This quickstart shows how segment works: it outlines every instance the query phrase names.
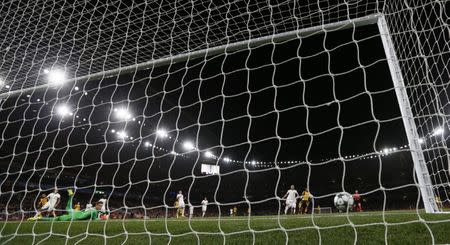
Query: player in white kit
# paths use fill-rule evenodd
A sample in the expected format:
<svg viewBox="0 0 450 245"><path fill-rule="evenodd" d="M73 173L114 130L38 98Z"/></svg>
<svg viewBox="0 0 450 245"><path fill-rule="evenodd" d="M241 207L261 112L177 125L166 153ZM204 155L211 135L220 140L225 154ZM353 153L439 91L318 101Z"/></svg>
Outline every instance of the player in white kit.
<svg viewBox="0 0 450 245"><path fill-rule="evenodd" d="M206 197L205 196L204 201L203 199L201 203L202 207L202 217L204 217L207 210L208 201Z"/></svg>
<svg viewBox="0 0 450 245"><path fill-rule="evenodd" d="M299 196L298 192L295 190L295 186L293 185L291 185L291 187L283 197L283 199L286 199L286 203L285 212L286 215L290 207L292 213L295 214L296 209L297 199Z"/></svg>
<svg viewBox="0 0 450 245"><path fill-rule="evenodd" d="M56 215L55 211L57 206L59 205L60 199L61 198L59 192L58 194L58 189L59 188L55 187L53 192L47 195L46 197L48 201L42 206L40 210L39 209L34 217L40 217L42 212L46 212L50 213L50 211L55 218L56 216Z"/></svg>
<svg viewBox="0 0 450 245"><path fill-rule="evenodd" d="M178 202L177 219L180 216L184 217L185 213L185 206L184 197L181 190L180 190L177 195L176 198Z"/></svg>
<svg viewBox="0 0 450 245"><path fill-rule="evenodd" d="M109 217L109 210L107 206L107 202L106 195L102 197L102 198L98 200L99 201L97 202L102 204L101 209L99 212L100 218L103 219L108 219Z"/></svg>
<svg viewBox="0 0 450 245"><path fill-rule="evenodd" d="M194 207L191 203L189 206L189 218L193 218L194 212Z"/></svg>

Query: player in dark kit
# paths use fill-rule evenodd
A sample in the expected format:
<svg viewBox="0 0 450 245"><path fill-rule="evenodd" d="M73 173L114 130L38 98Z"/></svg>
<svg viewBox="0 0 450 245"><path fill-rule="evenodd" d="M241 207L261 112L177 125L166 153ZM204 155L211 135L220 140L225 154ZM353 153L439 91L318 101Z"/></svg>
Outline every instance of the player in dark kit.
<svg viewBox="0 0 450 245"><path fill-rule="evenodd" d="M355 190L355 193L353 195L354 204L353 207L352 207L354 211L360 212L364 211L362 209L361 201L361 198L358 191L359 190Z"/></svg>

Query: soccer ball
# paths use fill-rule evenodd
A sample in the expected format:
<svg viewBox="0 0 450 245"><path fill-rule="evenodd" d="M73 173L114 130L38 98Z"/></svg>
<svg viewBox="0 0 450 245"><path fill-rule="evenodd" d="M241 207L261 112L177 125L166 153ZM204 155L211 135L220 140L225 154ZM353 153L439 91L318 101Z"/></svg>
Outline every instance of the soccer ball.
<svg viewBox="0 0 450 245"><path fill-rule="evenodd" d="M334 204L337 209L341 212L343 212L347 211L347 209L352 207L354 203L354 201L352 195L346 192L340 192L342 193L338 193L334 198Z"/></svg>

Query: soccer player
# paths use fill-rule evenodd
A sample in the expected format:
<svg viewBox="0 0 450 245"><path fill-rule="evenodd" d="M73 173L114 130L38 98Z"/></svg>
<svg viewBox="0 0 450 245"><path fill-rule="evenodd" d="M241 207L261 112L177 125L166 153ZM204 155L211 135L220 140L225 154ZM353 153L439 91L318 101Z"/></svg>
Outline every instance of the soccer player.
<svg viewBox="0 0 450 245"><path fill-rule="evenodd" d="M302 214L306 214L308 212L309 202L310 204L311 195L308 189L306 187L305 189L302 193L302 196L299 207L300 207L299 213Z"/></svg>
<svg viewBox="0 0 450 245"><path fill-rule="evenodd" d="M237 215L237 211L238 211L236 206L234 206L233 211L233 216L236 216Z"/></svg>
<svg viewBox="0 0 450 245"><path fill-rule="evenodd" d="M206 197L205 196L204 201L203 199L201 203L202 207L202 217L204 217L207 210L208 201Z"/></svg>
<svg viewBox="0 0 450 245"><path fill-rule="evenodd" d="M91 209L83 211L76 211L72 209L72 205L73 197L74 194L72 190L68 189L68 199L66 207L66 210L67 214L62 215L54 217L41 217L43 216L29 218L28 220L31 221L39 220L46 221L66 221L87 220L97 220L98 218L98 210L100 210L102 206L102 204L101 203L97 203L95 209Z"/></svg>
<svg viewBox="0 0 450 245"><path fill-rule="evenodd" d="M81 207L80 202L77 202L74 207L75 212L76 211L80 211Z"/></svg>
<svg viewBox="0 0 450 245"><path fill-rule="evenodd" d="M192 218L194 214L194 207L191 203L189 206L189 218Z"/></svg>
<svg viewBox="0 0 450 245"><path fill-rule="evenodd" d="M443 210L443 205L440 197L439 196L435 196L435 201L438 208L442 213Z"/></svg>
<svg viewBox="0 0 450 245"><path fill-rule="evenodd" d="M286 200L285 214L287 214L288 210L291 209L291 211L294 215L295 214L296 208L296 201L299 195L297 191L295 190L295 186L293 185L291 185L290 190L286 191L288 192L283 196L283 199L287 199Z"/></svg>
<svg viewBox="0 0 450 245"><path fill-rule="evenodd" d="M176 198L178 202L177 217L178 219L180 216L184 217L185 213L185 206L184 197L181 190L180 190L177 195Z"/></svg>
<svg viewBox="0 0 450 245"><path fill-rule="evenodd" d="M38 205L38 209L41 209L48 201L47 197L44 193L42 194L41 195L39 201L37 207Z"/></svg>
<svg viewBox="0 0 450 245"><path fill-rule="evenodd" d="M106 200L107 196L105 195L104 194L102 198L98 200L98 203L101 203L102 206L100 210L100 217L103 219L108 219L109 215L109 210L107 206L107 198Z"/></svg>
<svg viewBox="0 0 450 245"><path fill-rule="evenodd" d="M358 190L355 190L355 194L354 192L353 197L354 202L353 209L357 211L358 212L362 212L361 198L359 194Z"/></svg>
<svg viewBox="0 0 450 245"><path fill-rule="evenodd" d="M43 216L40 214L43 212L45 212L52 213L53 217L56 217L55 208L59 205L60 199L60 194L58 193L58 189L59 188L55 187L53 192L47 195L46 198L47 200L43 206L39 209L34 217L35 218Z"/></svg>

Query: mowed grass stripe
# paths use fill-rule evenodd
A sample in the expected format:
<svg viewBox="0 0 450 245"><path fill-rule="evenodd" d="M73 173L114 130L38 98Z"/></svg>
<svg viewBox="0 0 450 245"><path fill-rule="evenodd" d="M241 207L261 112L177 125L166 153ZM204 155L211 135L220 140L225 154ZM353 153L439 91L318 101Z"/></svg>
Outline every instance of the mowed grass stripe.
<svg viewBox="0 0 450 245"><path fill-rule="evenodd" d="M345 244L352 243L356 240L363 244L377 244L387 242L395 244L411 244L450 243L450 214L429 214L410 212L386 212L384 216L379 212L347 215L343 214L282 216L246 217L229 217L198 219L172 219L128 220L124 222L120 220L97 221L55 222L0 222L1 233L0 243L15 244L28 244L32 243L47 244L93 244L97 243L118 244L164 244L168 243L179 244L214 244L226 242L228 244L278 244L287 242L294 244L316 244L320 242L324 244Z"/></svg>

